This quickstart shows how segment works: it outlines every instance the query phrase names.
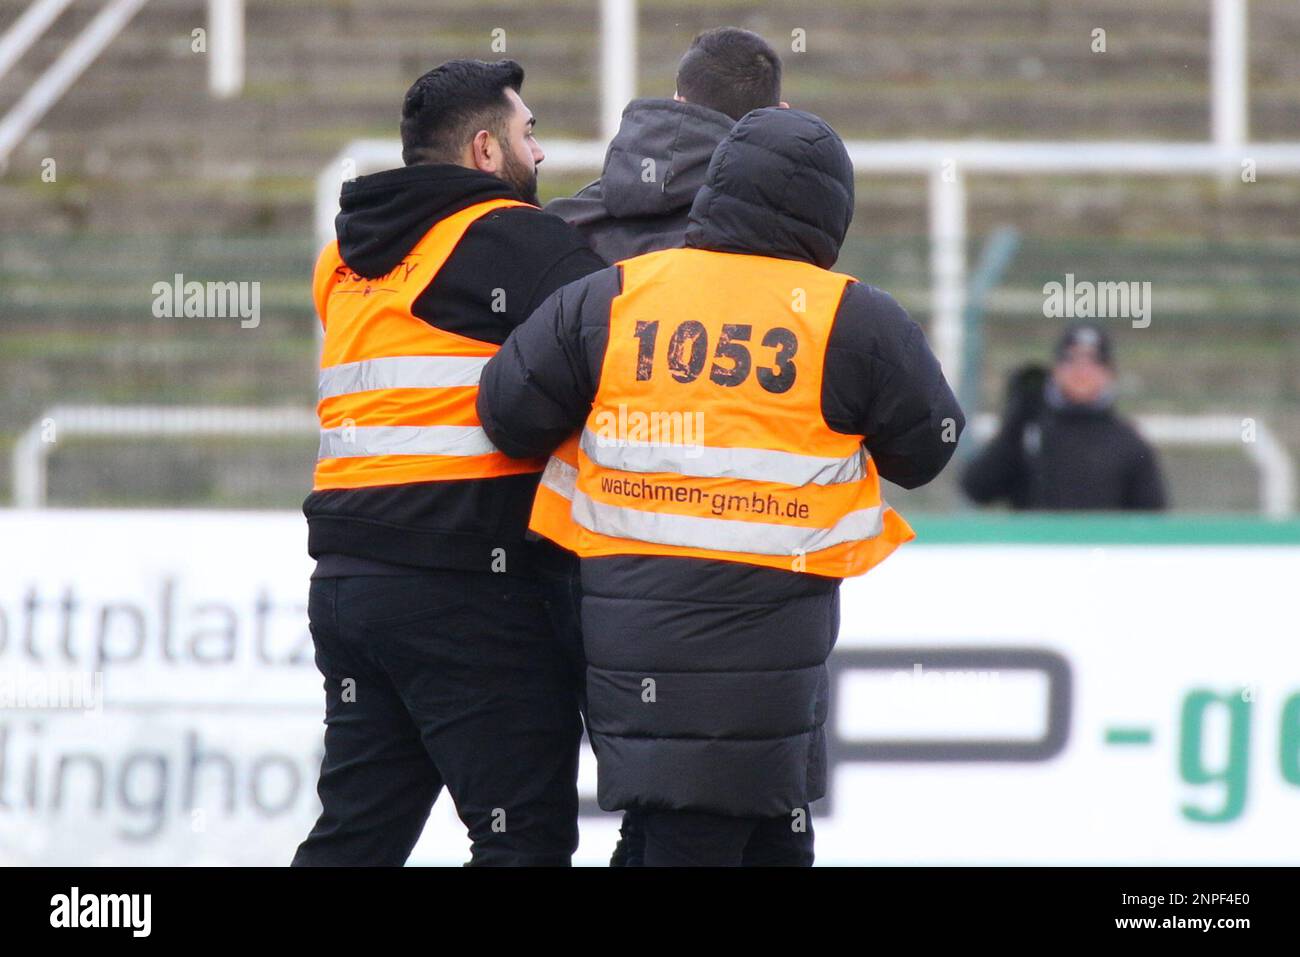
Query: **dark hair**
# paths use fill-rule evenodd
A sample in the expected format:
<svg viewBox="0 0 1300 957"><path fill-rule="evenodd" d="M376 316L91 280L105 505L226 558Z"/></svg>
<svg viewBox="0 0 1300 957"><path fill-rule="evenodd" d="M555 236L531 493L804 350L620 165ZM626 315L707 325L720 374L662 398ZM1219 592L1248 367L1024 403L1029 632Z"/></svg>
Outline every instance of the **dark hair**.
<svg viewBox="0 0 1300 957"><path fill-rule="evenodd" d="M403 162L407 165L458 161L464 148L478 131L486 129L502 139L506 121L510 114L510 105L505 96L505 89L520 91L524 78L523 66L511 59L490 62L463 59L449 61L425 73L410 87L404 98L400 128L403 150Z"/></svg>
<svg viewBox="0 0 1300 957"><path fill-rule="evenodd" d="M754 109L780 105L782 63L773 48L756 33L733 27L720 27L697 35L680 62L676 78L677 92L686 101L724 113L736 121Z"/></svg>

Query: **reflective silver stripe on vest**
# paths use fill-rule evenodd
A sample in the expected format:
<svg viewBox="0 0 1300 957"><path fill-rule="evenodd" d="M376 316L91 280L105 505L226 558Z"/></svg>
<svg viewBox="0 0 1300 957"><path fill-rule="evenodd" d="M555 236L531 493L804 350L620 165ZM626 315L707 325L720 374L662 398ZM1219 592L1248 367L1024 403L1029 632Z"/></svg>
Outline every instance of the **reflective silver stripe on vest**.
<svg viewBox="0 0 1300 957"><path fill-rule="evenodd" d="M644 511L597 502L581 491L574 491L571 517L580 525L594 532L617 538L718 551L770 555L793 555L818 551L844 543L874 538L883 532L883 505L848 513L828 529L822 529Z"/></svg>
<svg viewBox="0 0 1300 957"><path fill-rule="evenodd" d="M575 491L578 472L576 468L556 456L552 456L548 461L540 480L540 484L552 490L566 499L572 500Z"/></svg>
<svg viewBox="0 0 1300 957"><path fill-rule="evenodd" d="M347 363L321 369L319 379L318 396L320 400L336 396L385 389L439 388L478 385L482 370L491 357L437 356L402 356L371 359Z"/></svg>
<svg viewBox="0 0 1300 957"><path fill-rule="evenodd" d="M475 426L345 426L322 430L318 459L392 455L416 456L422 455L475 456L498 452L482 428Z"/></svg>
<svg viewBox="0 0 1300 957"><path fill-rule="evenodd" d="M736 478L757 481L782 483L793 486L830 485L860 481L865 475L865 450L860 445L857 452L845 458L832 458L753 448L726 448L697 445L658 445L605 442L588 428L583 431L580 444L587 457L602 467L628 472L647 473L662 472L704 478Z"/></svg>

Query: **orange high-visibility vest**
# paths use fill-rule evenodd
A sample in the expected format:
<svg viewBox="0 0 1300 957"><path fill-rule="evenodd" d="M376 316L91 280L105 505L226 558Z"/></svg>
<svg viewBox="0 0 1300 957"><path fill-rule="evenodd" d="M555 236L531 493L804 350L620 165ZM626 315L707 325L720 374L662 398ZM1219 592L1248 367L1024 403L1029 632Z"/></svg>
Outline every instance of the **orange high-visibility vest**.
<svg viewBox="0 0 1300 957"><path fill-rule="evenodd" d="M314 485L315 490L356 488L435 481L486 478L541 471L542 460L512 460L494 447L482 428L475 407L481 370L500 346L437 329L412 313L416 302L474 221L496 209L530 204L502 199L478 203L438 222L386 276L361 278L342 261L336 240L325 247L317 261L312 291L324 332L317 407L321 433Z"/></svg>
<svg viewBox="0 0 1300 957"><path fill-rule="evenodd" d="M608 344L593 405L584 428L553 454L543 473L529 527L583 557L632 554L720 559L839 578L863 573L915 536L903 518L882 500L876 468L863 446L864 436L834 432L820 411L824 358L833 321L849 277L800 262L687 248L660 251L622 261L623 287L611 306Z"/></svg>

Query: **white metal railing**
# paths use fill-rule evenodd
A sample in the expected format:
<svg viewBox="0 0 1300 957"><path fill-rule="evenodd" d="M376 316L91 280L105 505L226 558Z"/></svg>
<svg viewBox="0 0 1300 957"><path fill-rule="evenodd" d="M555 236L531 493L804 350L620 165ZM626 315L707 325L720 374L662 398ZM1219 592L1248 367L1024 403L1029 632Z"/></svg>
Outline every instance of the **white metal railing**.
<svg viewBox="0 0 1300 957"><path fill-rule="evenodd" d="M208 82L211 95L219 99L228 99L236 96L243 90L245 70L245 35L244 0L209 0L208 9L209 36L208 53Z"/></svg>
<svg viewBox="0 0 1300 957"><path fill-rule="evenodd" d="M1233 149L1211 143L1137 142L1054 142L918 141L846 141L856 173L906 173L928 176L932 327L930 331L935 351L954 390L960 386L966 275L967 213L966 176L989 173L1029 175L1057 173L1202 174L1222 177L1237 175L1245 158L1254 161L1257 176L1300 174L1300 142L1241 144ZM396 140L370 139L350 142L317 176L315 221L319 245L331 240L342 180L401 164L400 145ZM558 141L547 144L544 168L561 171L601 168L606 145L598 141Z"/></svg>
<svg viewBox="0 0 1300 957"><path fill-rule="evenodd" d="M260 436L279 435L307 436L317 434L320 425L313 408L124 406L62 406L52 407L25 430L12 450L15 507L36 508L46 505L48 454L64 436L152 437L210 435ZM1226 415L1178 415L1152 414L1135 417L1139 430L1156 445L1240 446L1257 467L1260 479L1261 512L1272 518L1285 518L1295 513L1295 484L1294 465L1286 449L1266 423L1252 420L1253 442L1243 439L1244 418ZM974 417L971 428L976 439L985 440L997 430L997 416L985 413Z"/></svg>
<svg viewBox="0 0 1300 957"><path fill-rule="evenodd" d="M1212 138L1217 145L1228 150L1238 149L1249 139L1248 76L1248 32L1246 0L1213 0L1212 11L1211 42L1212 97L1211 110Z"/></svg>
<svg viewBox="0 0 1300 957"><path fill-rule="evenodd" d="M60 405L50 409L33 423L19 438L11 452L15 507L42 508L46 503L47 485L46 463L49 453L58 441L67 436L105 436L140 437L214 435L256 436L313 434L320 429L315 410L292 407L273 408L204 406L195 407Z"/></svg>
<svg viewBox="0 0 1300 957"><path fill-rule="evenodd" d="M74 0L36 0L24 10L0 39L0 80L10 70Z"/></svg>
<svg viewBox="0 0 1300 957"><path fill-rule="evenodd" d="M13 151L149 0L107 0L99 12L0 120L0 171L4 170ZM208 0L208 32L207 43L209 91L216 98L229 98L241 92L244 82L244 0ZM1 80L75 0L34 0L0 38L0 78Z"/></svg>
<svg viewBox="0 0 1300 957"><path fill-rule="evenodd" d="M601 88L602 102L601 111L603 136L607 143L618 131L624 106L636 96L637 54L637 0L601 0Z"/></svg>
<svg viewBox="0 0 1300 957"><path fill-rule="evenodd" d="M1295 511L1296 482L1294 464L1285 446L1267 424L1251 417L1220 414L1197 415L1146 414L1136 416L1134 421L1140 433L1153 444L1167 446L1205 446L1240 447L1255 466L1259 476L1260 510L1267 517L1277 519L1290 517ZM986 441L995 433L999 423L998 417L988 412L973 417L970 430L977 440Z"/></svg>
<svg viewBox="0 0 1300 957"><path fill-rule="evenodd" d="M0 170L4 169L13 150L112 41L148 0L109 0L98 13L35 82L26 91L0 122ZM41 34L34 27L40 24L42 33L67 4L60 4L55 0L38 0L42 5L59 6L51 15L47 10L36 16L25 26L19 21L10 31L23 27L24 35L14 42L14 60Z"/></svg>

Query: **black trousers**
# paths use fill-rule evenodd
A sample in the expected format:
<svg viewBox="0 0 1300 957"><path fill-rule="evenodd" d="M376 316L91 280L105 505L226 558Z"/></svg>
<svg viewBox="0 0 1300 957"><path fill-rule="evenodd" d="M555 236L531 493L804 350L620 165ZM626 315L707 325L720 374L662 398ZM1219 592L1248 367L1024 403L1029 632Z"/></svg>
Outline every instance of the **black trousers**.
<svg viewBox="0 0 1300 957"><path fill-rule="evenodd" d="M809 809L805 806L788 815L770 818L738 817L691 811L640 811L639 816L644 835L644 867L736 866L811 866L814 858L813 848L814 836Z"/></svg>
<svg viewBox="0 0 1300 957"><path fill-rule="evenodd" d="M421 834L434 800L445 785L470 836L473 865L567 865L578 843L576 775L581 726L574 666L557 638L546 584L524 578L449 570L409 576L358 576L312 580L309 601L310 626L326 693L325 750L318 787L323 813L293 859L293 865L401 865Z"/></svg>

